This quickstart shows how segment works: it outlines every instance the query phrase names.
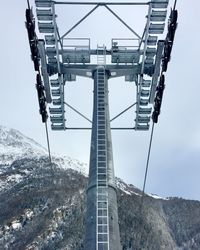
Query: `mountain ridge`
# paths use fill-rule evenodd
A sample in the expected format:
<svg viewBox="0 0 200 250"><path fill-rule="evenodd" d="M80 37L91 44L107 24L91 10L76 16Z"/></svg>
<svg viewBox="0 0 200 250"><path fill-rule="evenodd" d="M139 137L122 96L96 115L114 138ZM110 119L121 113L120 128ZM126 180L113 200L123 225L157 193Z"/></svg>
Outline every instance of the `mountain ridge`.
<svg viewBox="0 0 200 250"><path fill-rule="evenodd" d="M48 157L48 153L47 149L34 140L26 136L19 131L15 129L5 127L0 125L0 164L3 165L8 165L12 163L13 161L24 158L30 158L39 159L44 157ZM71 167L73 170L73 168L81 172L85 175L86 175L86 168L87 164L83 163L76 159L74 159L68 156L64 156L57 154L53 153L52 156L52 161L56 163L60 168L67 168Z"/></svg>

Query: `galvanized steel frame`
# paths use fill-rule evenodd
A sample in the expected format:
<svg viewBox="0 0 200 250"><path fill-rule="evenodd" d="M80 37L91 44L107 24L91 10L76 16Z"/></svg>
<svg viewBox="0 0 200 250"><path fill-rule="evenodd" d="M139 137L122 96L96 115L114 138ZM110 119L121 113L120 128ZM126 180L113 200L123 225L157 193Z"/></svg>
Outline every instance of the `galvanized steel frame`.
<svg viewBox="0 0 200 250"><path fill-rule="evenodd" d="M135 128L137 128L138 123L138 119L140 100L144 71L145 58L147 49L147 41L149 33L150 21L152 6L153 3L158 3L159 1L140 2L83 2L72 2L51 1L52 5L53 15L54 30L57 62L59 83L60 83L61 99L61 107L63 111L63 124L65 123L64 114L64 82L63 75L64 73L89 77L92 77L92 73L96 66L91 64L87 65L83 64L83 66L70 64L65 67L65 65L60 63L60 56L63 57L63 41L68 34L73 30L89 16L99 7L102 6L104 7L112 14L128 29L136 36L139 41L138 49L134 50L138 52L139 57L142 53L142 60L136 66L134 61L132 62L132 66L126 64L124 67L118 67L111 65L106 66L109 71L110 69L110 78L135 74L137 76L135 80L137 90L136 97L136 124ZM89 12L67 31L64 35L60 36L56 22L55 15L55 5L63 5L95 5L93 9L89 11ZM148 12L147 21L142 36L138 35L137 33L108 6L115 6L113 5L126 6L138 6L136 5L148 6ZM97 50L91 50L89 47L89 55L97 55ZM111 50L106 50L105 53L110 56L113 53L111 48ZM159 2L161 4L165 4L168 2L165 0ZM129 107L123 111L122 114L129 110ZM144 48L141 50L142 43L144 43ZM158 66L156 66L156 70L158 73ZM157 80L154 76L154 82ZM82 117L85 116L79 112ZM60 50L58 44L58 43L60 43ZM119 114L115 119L120 116ZM152 99L152 93L151 95L151 101Z"/></svg>

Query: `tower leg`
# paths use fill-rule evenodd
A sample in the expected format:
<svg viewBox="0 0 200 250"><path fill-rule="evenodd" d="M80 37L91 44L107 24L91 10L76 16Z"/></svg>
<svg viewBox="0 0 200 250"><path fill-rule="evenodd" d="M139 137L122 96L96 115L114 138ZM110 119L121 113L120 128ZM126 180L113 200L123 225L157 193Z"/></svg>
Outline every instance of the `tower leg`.
<svg viewBox="0 0 200 250"><path fill-rule="evenodd" d="M87 191L87 201L86 224L85 246L85 250L121 250L118 219L117 196L116 191L114 171L111 134L110 125L108 94L108 76L104 66L99 66L94 73L94 95L93 118L91 145L90 158L89 179Z"/></svg>

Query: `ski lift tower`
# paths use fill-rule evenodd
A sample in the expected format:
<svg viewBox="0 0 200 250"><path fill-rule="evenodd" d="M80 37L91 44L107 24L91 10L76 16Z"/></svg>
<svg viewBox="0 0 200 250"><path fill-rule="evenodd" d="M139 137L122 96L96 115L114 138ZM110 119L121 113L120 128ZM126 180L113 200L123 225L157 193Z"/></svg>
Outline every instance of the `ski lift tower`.
<svg viewBox="0 0 200 250"><path fill-rule="evenodd" d="M121 250L118 217L117 200L113 160L111 129L132 129L138 131L147 131L149 128L149 124L160 75L163 62L163 52L167 41L161 40L159 36L163 34L166 20L168 0L152 0L145 2L141 0L128 2L78 2L43 0L35 0L39 32L44 35L43 39L38 39L34 32L30 32L35 28L32 14L29 13L27 19L27 27L29 34L29 38L32 55L36 71L41 72L42 80L39 77L39 101L41 105L41 109L45 109L43 88L44 86L45 97L46 103L50 105L49 109L51 125L52 130L60 131L71 129L66 126L65 113L65 81L75 81L77 76L92 78L94 82L93 117L92 122L91 148L90 155L89 177L87 193L86 231L85 236L84 249L89 250ZM112 39L111 48L108 49L104 46L97 46L97 48L90 48L90 38L80 38L73 39L68 37L69 33L74 29L92 13L98 8L104 7L132 32L133 38L127 39ZM110 124L108 90L108 79L120 77L124 76L126 81L134 82L136 86L136 98L134 107L136 115L135 122L131 128L111 128ZM56 9L57 5L63 5L67 6L72 5L90 5L94 7L85 16L63 35L59 33L59 31L56 20ZM142 34L137 34L132 27L127 24L112 10L112 5L119 5L134 6L143 5L147 7L146 19L146 23ZM95 55L98 63L92 64L90 58ZM106 65L106 60L107 56L111 56L111 63ZM41 112L45 122L47 118L45 112ZM124 113L127 109L119 114ZM127 40L129 45L126 45Z"/></svg>

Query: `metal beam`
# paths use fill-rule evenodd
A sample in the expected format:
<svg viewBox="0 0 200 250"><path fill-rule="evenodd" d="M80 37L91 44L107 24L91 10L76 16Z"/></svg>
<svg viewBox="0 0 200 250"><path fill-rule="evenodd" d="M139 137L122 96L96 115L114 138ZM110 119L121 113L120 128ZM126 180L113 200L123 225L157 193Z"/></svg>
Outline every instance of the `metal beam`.
<svg viewBox="0 0 200 250"><path fill-rule="evenodd" d="M65 127L65 130L90 130L93 128L85 127Z"/></svg>
<svg viewBox="0 0 200 250"><path fill-rule="evenodd" d="M98 4L90 11L81 19L70 29L63 35L62 35L60 39L62 39L66 36L73 30L82 22L91 14L100 6Z"/></svg>
<svg viewBox="0 0 200 250"><path fill-rule="evenodd" d="M63 44L61 40L61 38L58 27L56 24L56 29L58 37L59 38L58 41L59 42L62 49L63 49Z"/></svg>
<svg viewBox="0 0 200 250"><path fill-rule="evenodd" d="M150 4L148 8L148 13L147 20L145 28L143 35L144 39L144 44L142 60L141 65L141 70L139 78L139 87L137 87L137 100L136 98L138 105L137 103L136 112L137 113L135 123L137 128L138 122L138 112L139 108L140 98L142 87L143 78L144 70L145 59L147 47L148 33L149 28L150 24L150 19L152 7L152 4Z"/></svg>
<svg viewBox="0 0 200 250"><path fill-rule="evenodd" d="M75 75L76 76L80 76L90 78L94 77L92 75L93 68L92 70L91 68L89 69L73 68L71 68L63 66L62 69L62 73L67 74Z"/></svg>
<svg viewBox="0 0 200 250"><path fill-rule="evenodd" d="M73 64L75 65L61 65L61 72L65 74L72 74L74 75L86 77L93 78L93 76L92 74L95 69L97 66L96 64L82 65L77 65ZM111 72L109 78L114 78L129 75L135 74L139 74L141 65L106 65L106 69Z"/></svg>
<svg viewBox="0 0 200 250"><path fill-rule="evenodd" d="M75 69L90 70L94 70L97 66L97 64L84 64L86 65L82 64L78 65L79 64L68 64L70 65L66 64L67 65L63 64L63 68L64 67L67 69ZM135 74L134 67L133 65L118 65L110 64L106 64L106 70L132 70L133 74L134 72Z"/></svg>
<svg viewBox="0 0 200 250"><path fill-rule="evenodd" d="M138 48L138 50L139 52L142 44L143 41L144 43L144 38L146 31L147 27L147 23L146 24L142 35Z"/></svg>
<svg viewBox="0 0 200 250"><path fill-rule="evenodd" d="M112 128L110 129L112 130L135 130L135 127L114 127Z"/></svg>
<svg viewBox="0 0 200 250"><path fill-rule="evenodd" d="M63 103L75 112L85 119L91 123L92 123L92 121L80 112L76 109L67 103L65 102Z"/></svg>
<svg viewBox="0 0 200 250"><path fill-rule="evenodd" d="M155 62L155 66L154 73L152 78L152 82L151 87L149 101L152 105L153 104L155 96L156 89L158 81L158 80L160 73L160 68L162 57L163 50L164 46L164 42L163 40L159 40L158 42L157 51Z"/></svg>
<svg viewBox="0 0 200 250"><path fill-rule="evenodd" d="M149 2L66 2L54 1L54 4L58 4L61 5L59 4L72 5L102 5L100 6L107 5L129 5L127 6L132 5L149 5Z"/></svg>
<svg viewBox="0 0 200 250"><path fill-rule="evenodd" d="M144 42L143 55L142 62L141 71L141 75L143 75L144 71L144 64L146 52L147 46L148 33L149 35L148 31L150 24L150 19L152 7L152 6L150 3L148 10L147 20L145 28L144 38ZM139 82L139 83L141 87L141 82Z"/></svg>
<svg viewBox="0 0 200 250"><path fill-rule="evenodd" d="M38 41L38 48L40 56L41 62L41 71L43 79L46 96L46 99L47 103L51 103L52 101L50 87L49 80L49 76L47 70L47 64L45 52L45 48L44 44L45 44L44 40L40 39Z"/></svg>
<svg viewBox="0 0 200 250"><path fill-rule="evenodd" d="M118 20L123 24L137 37L141 40L143 39L133 30L133 29L120 18L115 12L106 5L105 6Z"/></svg>
<svg viewBox="0 0 200 250"><path fill-rule="evenodd" d="M132 67L131 65L132 69L126 68L128 69L124 68L125 69L121 68L121 69L116 66L115 68L112 68L107 65L107 69L109 69L111 74L110 77L110 78L123 77L121 76L134 75L139 74L140 70L140 65L138 64L136 65L132 65Z"/></svg>
<svg viewBox="0 0 200 250"><path fill-rule="evenodd" d="M56 28L54 31L55 40L56 48L56 52L57 64L58 72L60 75L61 71L59 56L59 52L58 39L57 34L58 36L57 29L59 28L57 28L56 17L55 11L55 7L54 4L52 8L53 14L53 23L55 28L56 26L57 30Z"/></svg>
<svg viewBox="0 0 200 250"><path fill-rule="evenodd" d="M114 121L114 120L123 114L135 105L137 104L137 102L131 105L127 108L114 117L110 120L110 122Z"/></svg>
<svg viewBox="0 0 200 250"><path fill-rule="evenodd" d="M65 130L90 130L93 128L87 127L65 127ZM112 130L135 130L135 127L114 127L112 128L110 129Z"/></svg>
<svg viewBox="0 0 200 250"><path fill-rule="evenodd" d="M68 52L69 53L73 53L74 51L74 49L65 49L63 50L59 50L59 54L62 54L64 51L64 53ZM90 49L90 55L97 55L97 50L95 49ZM110 55L112 54L112 50L110 49L106 49L105 52L106 55ZM129 48L128 53L134 53L138 52L138 49L130 49ZM120 50L119 48L118 53L122 53L125 51L121 49ZM140 50L139 53L142 54L143 52L143 50ZM77 48L80 46L76 46ZM76 38L77 40L79 39L77 38ZM65 38L68 39L70 38Z"/></svg>

